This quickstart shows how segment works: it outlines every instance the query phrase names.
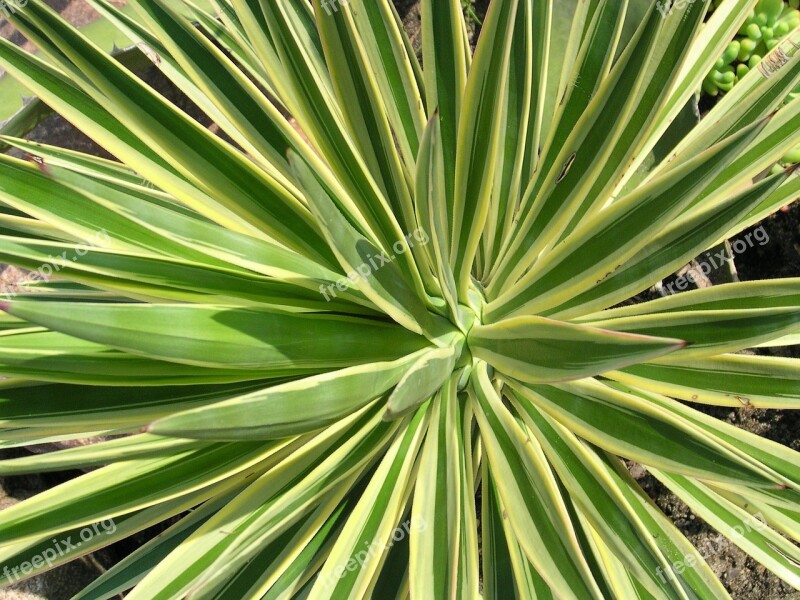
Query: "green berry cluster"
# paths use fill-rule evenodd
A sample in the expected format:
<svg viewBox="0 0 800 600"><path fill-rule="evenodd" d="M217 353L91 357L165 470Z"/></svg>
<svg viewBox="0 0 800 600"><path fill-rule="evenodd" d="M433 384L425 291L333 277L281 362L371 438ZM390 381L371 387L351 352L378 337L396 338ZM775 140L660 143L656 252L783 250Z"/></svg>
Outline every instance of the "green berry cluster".
<svg viewBox="0 0 800 600"><path fill-rule="evenodd" d="M761 61L763 57L794 29L800 25L800 0L759 0L751 14L739 30L737 36L728 46L702 84L702 92L712 97L731 90L733 86ZM800 145L782 158L779 165L775 165L775 170L780 170L786 165L800 163ZM800 95L800 85L787 97L786 102L792 101ZM717 8L723 0L713 0L713 8Z"/></svg>
<svg viewBox="0 0 800 600"><path fill-rule="evenodd" d="M774 48L786 35L800 24L800 0L759 0L755 8L738 32L737 36L728 46L703 83L703 91L710 96L716 96L721 92L730 91L735 84L760 62L763 56ZM713 0L715 8L723 0ZM794 93L800 92L797 88Z"/></svg>

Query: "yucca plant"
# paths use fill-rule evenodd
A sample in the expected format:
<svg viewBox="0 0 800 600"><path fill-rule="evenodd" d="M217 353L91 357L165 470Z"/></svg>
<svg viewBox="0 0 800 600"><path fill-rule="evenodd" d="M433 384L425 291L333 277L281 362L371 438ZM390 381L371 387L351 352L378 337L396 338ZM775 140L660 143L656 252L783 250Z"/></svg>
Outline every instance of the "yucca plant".
<svg viewBox="0 0 800 600"><path fill-rule="evenodd" d="M649 300L646 291L702 252L747 229L800 195L800 179L790 170L764 175L800 138L800 102L783 102L800 81L800 30L792 31L688 132L671 126L750 14L757 0L723 0L706 21L710 0L652 4L630 36L626 0L576 2L567 39L555 33L551 0L491 0L473 55L458 0L422 0L422 52L418 57L389 0L218 0L210 7L177 0L136 0L134 17L104 0L92 0L219 129L211 131L164 99L42 4L33 0L10 17L41 52L33 55L0 41L1 66L121 162L6 137L3 141L29 154L29 161L0 156L0 259L30 270L37 291L7 298L0 337L2 448L98 437L102 441L46 454L0 461L2 475L84 468L87 473L0 512L0 564L5 583L13 583L169 519L170 528L101 576L78 598L109 598L133 587L127 598L408 598L709 599L729 597L703 558L630 476L622 459L637 461L715 529L795 588L800 586L800 461L798 453L705 415L696 405L800 409L799 361L739 351L800 342L800 279L736 283Z"/></svg>

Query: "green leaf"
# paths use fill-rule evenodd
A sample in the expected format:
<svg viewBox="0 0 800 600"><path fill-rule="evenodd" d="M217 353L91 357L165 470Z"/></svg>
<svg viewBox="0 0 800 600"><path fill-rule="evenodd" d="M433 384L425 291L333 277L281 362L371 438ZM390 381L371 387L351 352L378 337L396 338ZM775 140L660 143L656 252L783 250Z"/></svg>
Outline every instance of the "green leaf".
<svg viewBox="0 0 800 600"><path fill-rule="evenodd" d="M108 600L133 587L153 568L209 518L211 514L228 501L228 497L222 496L193 510L157 537L149 541L106 571L77 594L73 600Z"/></svg>
<svg viewBox="0 0 800 600"><path fill-rule="evenodd" d="M557 99L553 93L554 124L542 124L549 128L549 133L541 143L542 155L536 170L528 174L528 178L523 178L519 201L523 200L523 191L526 199L535 194L544 181L544 177L553 166L561 148L574 128L611 67L615 47L626 12L626 2L603 0L596 3L582 3L575 7L577 22L573 23L573 30L570 34L570 44L574 38L579 38L580 48L575 48L574 64L564 64L561 83L556 91L560 94ZM516 213L520 205L517 201L508 216L516 222L520 216ZM564 42L555 36L552 41L553 51L557 53ZM535 159L529 159L535 165ZM562 56L566 61L569 56Z"/></svg>
<svg viewBox="0 0 800 600"><path fill-rule="evenodd" d="M95 343L107 344L128 352L190 365L259 370L264 378L272 373L295 373L352 366L382 359L393 360L426 346L424 339L386 322L327 315L296 315L279 312L208 305L108 304L79 304L17 300L6 308L10 314Z"/></svg>
<svg viewBox="0 0 800 600"><path fill-rule="evenodd" d="M163 457L203 447L202 443L164 438L142 434L51 452L43 454L12 459L0 460L0 472L3 476L84 468L134 459Z"/></svg>
<svg viewBox="0 0 800 600"><path fill-rule="evenodd" d="M677 15L664 19L656 8L652 6L633 39L604 81L565 142L553 148L558 154L550 169L540 172L544 178L540 185L529 186L530 194L526 193L518 218L520 226L503 256L492 285L491 298L513 285L518 277L535 262L541 250L552 247L582 223L602 208L609 193L654 124L652 120L675 78L688 50L688 43L701 23L706 2L692 2ZM619 115L615 120L606 117L610 114Z"/></svg>
<svg viewBox="0 0 800 600"><path fill-rule="evenodd" d="M449 208L447 221L451 223L454 193L457 142L460 116L463 111L464 97L471 58L461 7L453 0L422 0L420 4L422 35L422 56L424 67L427 115L437 114L440 121L444 170L445 197L444 204Z"/></svg>
<svg viewBox="0 0 800 600"><path fill-rule="evenodd" d="M452 375L455 364L461 353L463 345L463 340L454 345L427 351L414 362L404 374L388 398L384 419L393 420L410 412L426 401L439 390Z"/></svg>
<svg viewBox="0 0 800 600"><path fill-rule="evenodd" d="M680 585L674 578L669 582L658 580L657 575L667 564L646 527L639 519L622 495L609 480L598 457L568 430L541 412L531 404L517 401L515 407L542 445L545 452L578 507L599 537L612 553L642 584L654 598L680 598Z"/></svg>
<svg viewBox="0 0 800 600"><path fill-rule="evenodd" d="M201 35L200 31L179 14L187 8L183 3L173 6L173 2L153 3L137 3L133 6L135 19L105 0L90 0L91 5L128 35L159 69L165 75L237 143L258 159L261 166L271 174L284 179L288 169L285 158L281 156L282 147L276 150L275 146L286 139L268 117L271 106L253 84L246 79L235 65ZM243 53L230 49L240 64L249 64ZM257 82L271 92L273 87L262 77L253 75ZM235 91L239 105L234 105L226 98ZM204 13L198 9L192 15L202 20ZM261 159L262 153L270 157L269 161Z"/></svg>
<svg viewBox="0 0 800 600"><path fill-rule="evenodd" d="M800 586L799 566L800 562L800 552L795 545L753 517L747 512L715 493L703 483L690 480L679 475L653 470L653 474L675 493L684 499L692 511L720 532L764 566L796 588Z"/></svg>
<svg viewBox="0 0 800 600"><path fill-rule="evenodd" d="M223 206L206 191L192 184L157 152L152 151L143 141L106 108L107 102L96 101L89 97L72 81L59 71L36 57L30 55L0 37L0 62L6 70L33 90L40 98L78 126L102 146L123 160L150 181L154 182L159 188L169 192L186 205L197 209L201 214L236 231L264 236L259 230Z"/></svg>
<svg viewBox="0 0 800 600"><path fill-rule="evenodd" d="M376 179L382 193L388 200L394 214L399 217L405 231L414 231L414 219L410 193L404 172L403 162L397 148L386 109L356 25L353 12L360 12L362 8L351 9L350 4L342 4L336 11L331 11L327 3L323 8L321 0L313 0L315 12L321 15L324 9L332 13L317 21L322 45L338 103L342 110L349 134L368 170Z"/></svg>
<svg viewBox="0 0 800 600"><path fill-rule="evenodd" d="M81 239L92 241L104 232L108 245L146 249L151 252L230 269L235 266L308 288L316 290L320 282L337 282L338 274L312 260L273 243L223 228L176 204L163 195L143 187L141 178L109 161L99 162L89 156L13 140L14 145L33 153L45 162L49 178L34 167L12 161L4 171L10 178L3 196L7 202L58 225ZM354 291L349 290L342 295L353 299ZM361 296L356 302L369 303Z"/></svg>
<svg viewBox="0 0 800 600"><path fill-rule="evenodd" d="M411 480L415 471L415 464L429 420L427 405L418 410L402 425L390 447L386 451L353 512L341 532L323 566L309 596L311 600L333 598L368 597L371 584L382 563L382 558L393 544L395 535L414 536L431 524L425 523L400 522L412 488Z"/></svg>
<svg viewBox="0 0 800 600"><path fill-rule="evenodd" d="M397 138L401 157L407 172L413 173L422 133L425 123L424 87L421 68L414 52L400 28L399 17L392 2L388 0L358 1L355 9L350 11L364 48L369 67L374 75L392 131Z"/></svg>
<svg viewBox="0 0 800 600"><path fill-rule="evenodd" d="M712 481L750 484L756 487L775 488L785 485L756 462L745 458L688 421L668 414L641 398L606 386L599 381L587 380L554 386L527 386L513 380L509 381L520 403L531 402L582 438L608 451L648 466L659 467L689 476Z"/></svg>
<svg viewBox="0 0 800 600"><path fill-rule="evenodd" d="M714 418L672 399L643 391L632 390L624 386L611 383L610 386L640 397L661 407L665 413L670 413L691 423L696 428L705 432L708 437L725 446L741 458L750 462L756 467L769 473L770 477L780 482L781 488L800 488L800 467L798 467L798 452L774 441L762 438L752 433ZM795 490L788 490L789 495L794 494Z"/></svg>
<svg viewBox="0 0 800 600"><path fill-rule="evenodd" d="M483 318L491 322L510 315L545 309L562 302L588 287L600 284L640 251L650 240L652 224L656 222L668 222L690 205L694 196L718 175L767 124L765 120L734 135L678 168L635 190L606 209L587 219L570 234L566 240L548 253L512 287L487 305Z"/></svg>
<svg viewBox="0 0 800 600"><path fill-rule="evenodd" d="M426 126L417 160L418 164L415 185L415 200L416 218L422 230L429 233L431 244L426 244L425 251L430 270L438 279L438 287L449 308L450 315L458 319L459 311L458 295L453 271L450 265L450 243L451 235L448 217L448 205L441 200L445 197L446 183L445 179L443 145L439 115L436 111Z"/></svg>
<svg viewBox="0 0 800 600"><path fill-rule="evenodd" d="M681 583L684 589L690 589L702 600L714 600L721 599L730 600L730 596L714 572L697 549L662 511L631 476L623 461L606 453L598 453L598 457L604 462L605 473L628 502L628 506L632 509L651 534L653 540L667 561L676 566L679 562L691 567L680 572L664 569L656 574L661 579L671 578L670 571Z"/></svg>
<svg viewBox="0 0 800 600"><path fill-rule="evenodd" d="M497 0L490 5L466 84L464 99L459 118L455 164L455 179L450 257L460 298L465 302L470 281L472 264L477 252L489 209L496 164L501 152L501 127L504 101L507 91L510 57L518 0ZM443 134L444 144L449 142Z"/></svg>
<svg viewBox="0 0 800 600"><path fill-rule="evenodd" d="M780 107L787 96L800 82L800 55L797 51L800 46L800 31L796 30L791 32L763 57L759 67L751 69L733 89L720 100L704 119L681 142L658 171L663 172L675 168L697 153L747 127L770 114Z"/></svg>
<svg viewBox="0 0 800 600"><path fill-rule="evenodd" d="M323 224L326 237L344 270L348 273L348 278L371 300L399 323L411 331L431 336L434 328L433 319L423 301L406 281L393 261L407 250L404 239L400 241L401 248L391 247L398 254L391 254L380 248L377 242L366 237L354 227L340 211L305 163L290 154L291 162L306 191L316 218Z"/></svg>
<svg viewBox="0 0 800 600"><path fill-rule="evenodd" d="M253 274L237 272L222 268L124 250L106 250L102 246L110 242L106 232L98 231L88 244L64 244L49 242L29 241L24 238L2 237L3 246L0 257L9 263L36 271L33 276L43 282L52 277L65 277L77 282L132 298L150 300L158 299L177 302L214 300L234 306L273 305L286 310L298 311L304 308L318 311L335 310L359 313L370 312L333 298L329 301L317 290L296 287L281 281Z"/></svg>
<svg viewBox="0 0 800 600"><path fill-rule="evenodd" d="M519 426L497 395L489 379L485 363L478 363L471 398L490 467L493 471L499 497L504 505L506 515L518 537L520 545L528 559L558 597L573 599L603 598L579 549L573 526L568 517L553 474L540 448Z"/></svg>
<svg viewBox="0 0 800 600"><path fill-rule="evenodd" d="M115 351L107 346L39 328L16 329L3 334L0 349L0 373L6 376L27 378L35 380L61 383L118 386L150 386L228 383L262 379L268 375L260 371L234 368L208 368L161 361ZM287 369L281 374L286 375L292 371Z"/></svg>
<svg viewBox="0 0 800 600"><path fill-rule="evenodd" d="M402 212L394 213L384 190L376 180L383 169L391 165L366 161L360 152L336 96L328 67L325 62L327 56L316 26L311 17L311 7L306 0L289 0L279 3L262 3L261 7L278 54L283 62L292 66L283 75L284 82L289 88L287 107L303 122L305 131L336 176L345 200L353 203L356 209L352 216L363 220L363 224L376 238L377 244L387 250L397 241L403 244ZM407 257L401 257L400 263L407 276L414 277L415 263ZM377 167L370 173L369 165ZM405 207L407 212L411 208L409 202ZM303 157L306 163L310 157Z"/></svg>
<svg viewBox="0 0 800 600"><path fill-rule="evenodd" d="M259 464L280 448L274 444L254 443L208 445L159 458L143 458L115 464L91 472L41 493L29 501L17 504L4 510L4 518L0 526L0 535L6 543L36 536L43 537L129 513L184 495L228 478L244 476L248 469L258 470Z"/></svg>
<svg viewBox="0 0 800 600"><path fill-rule="evenodd" d="M22 382L13 386L9 384L0 389L0 425L6 428L19 427L48 427L56 429L67 429L75 432L96 430L104 427L123 428L139 428L156 419L178 412L210 404L258 390L283 381L279 379L236 384L172 386L166 383L155 386L106 387L97 385L44 384L32 382Z"/></svg>
<svg viewBox="0 0 800 600"><path fill-rule="evenodd" d="M665 364L648 363L626 367L620 371L605 373L608 377L635 387L688 401L720 406L740 407L800 409L800 360L788 358L724 354L719 356Z"/></svg>
<svg viewBox="0 0 800 600"><path fill-rule="evenodd" d="M722 240L733 226L737 231L742 218L755 207L772 198L788 174L783 173L767 178L737 194L731 195L718 203L704 203L653 234L637 254L600 282L586 288L583 292L564 298L562 304L540 311L545 316L564 319L580 317L581 321L597 317L606 313L592 313L592 318L585 314L589 311L604 308L627 299L632 295L654 284L669 275L712 246L711 240ZM719 252L715 252L714 265L718 267L717 262Z"/></svg>
<svg viewBox="0 0 800 600"><path fill-rule="evenodd" d="M540 160L551 124L556 93L560 84L551 75L559 72L557 57L568 60L562 52L561 28L567 20L566 13L574 9L581 14L588 4L579 7L569 6L571 2L554 4L549 0L542 2L523 0L518 6L511 57L523 56L524 60L513 60L510 65L508 85L502 117L504 140L501 147L502 155L498 162L499 175L495 179L486 231L483 237L485 249L483 279L489 279L497 257L514 231L516 213L522 198L522 194L530 179L541 170Z"/></svg>
<svg viewBox="0 0 800 600"><path fill-rule="evenodd" d="M411 536L409 575L410 593L415 597L434 597L438 598L469 597L479 585L477 533L472 473L468 468L471 457L469 442L465 435L471 433L472 417L469 411L465 414L457 396L457 380L452 376L435 397L431 406L431 420L421 454L419 471L413 499L412 522L429 524L425 535Z"/></svg>
<svg viewBox="0 0 800 600"><path fill-rule="evenodd" d="M706 21L691 44L687 59L683 64L668 99L661 107L655 120L657 125L649 134L647 142L636 156L639 161L643 160L647 153L654 147L670 126L713 68L718 57L723 53L738 30L753 10L758 0L735 0L720 4ZM623 187L629 176L635 172L636 163L629 167L626 175L617 185L617 191Z"/></svg>
<svg viewBox="0 0 800 600"><path fill-rule="evenodd" d="M54 63L68 72L81 69L82 89L96 101L108 103L142 139L151 140L151 147L158 153L171 156L178 171L214 195L218 202L234 213L258 226L261 231L292 248L317 257L323 248L319 232L305 207L272 177L258 168L227 144L170 104L86 40L81 35L48 9L31 4L12 18L20 26L27 24L36 31L35 39L40 42L45 38L48 42L42 49Z"/></svg>
<svg viewBox="0 0 800 600"><path fill-rule="evenodd" d="M57 534L13 543L0 548L0 565L8 567L11 577L4 575L0 580L2 585L38 575L52 568L66 563L82 554L98 550L156 525L164 521L193 509L218 494L224 499L231 491L241 487L240 481L235 477L233 482L229 481L215 484L211 486L141 510L92 523L90 526L70 528ZM20 572L20 566L26 562L31 563L34 568L26 574Z"/></svg>
<svg viewBox="0 0 800 600"><path fill-rule="evenodd" d="M483 460L482 475L482 496L481 519L484 594L488 600L500 600L514 596L521 597L526 594L537 600L553 600L553 595L544 579L535 570L520 547L513 530L504 516L507 514L498 495L497 488L487 464Z"/></svg>
<svg viewBox="0 0 800 600"><path fill-rule="evenodd" d="M286 529L311 514L320 503L324 502L330 515L355 481L386 448L397 429L396 425L382 422L378 411L373 407L350 416L314 436L307 436L285 446L270 464L265 465L259 477L205 523L179 548L153 569L133 592L131 597L148 598L159 596L179 598L186 593L223 586L232 579L273 541L279 540ZM277 558L276 568L270 572L268 580L275 584L302 548L293 547ZM318 514L310 523L323 524L325 514Z"/></svg>
<svg viewBox="0 0 800 600"><path fill-rule="evenodd" d="M390 363L374 363L305 378L228 399L221 402L175 413L149 425L148 430L155 434L196 439L266 439L286 437L321 429L338 421L383 394L400 380L414 365L415 358L425 351L420 352Z"/></svg>
<svg viewBox="0 0 800 600"><path fill-rule="evenodd" d="M516 317L491 325L476 325L470 331L468 339L470 351L475 357L486 361L502 373L530 383L571 380L598 374L608 370L669 354L683 347L684 343L678 339L671 339L639 335L621 335L605 330L537 317Z"/></svg>
<svg viewBox="0 0 800 600"><path fill-rule="evenodd" d="M669 356L661 358L660 362L684 361L688 358L706 358L725 352L738 351L787 334L796 333L800 327L800 309L796 305L789 305L765 308L686 310L605 320L592 321L590 325L619 332L662 337L677 337L687 340L688 345Z"/></svg>
<svg viewBox="0 0 800 600"><path fill-rule="evenodd" d="M793 101L800 78L800 30L786 31L797 15L777 0L709 0L654 3L650 0L495 0L481 21L466 0L423 0L411 8L386 0L144 0L120 7L107 0L88 0L131 48L118 54L72 26L44 3L19 5L8 17L37 52L0 38L0 69L39 98L0 128L0 188L0 260L24 270L0 301L0 450L71 442L68 449L0 461L0 473L93 469L6 510L0 528L0 570L33 564L27 578L164 522L176 524L88 587L82 597L179 600L420 598L716 600L730 596L705 560L627 471L632 460L662 479L697 515L731 537L751 514L769 524L734 541L796 587L800 565L800 470L797 451L713 418L691 404L789 409L800 407L798 359L731 353L800 341L800 278L732 283L680 294L660 282L692 260L706 260L727 237L766 244L758 222L800 195L799 169L785 167L800 130L800 103ZM750 69L721 67L740 81L701 118L694 94L734 35L760 37ZM50 106L99 146L105 158L20 139L48 111ZM55 542L80 538L93 526L93 538L49 562ZM399 9L416 33L404 34ZM0 585L16 583L4 570Z"/></svg>

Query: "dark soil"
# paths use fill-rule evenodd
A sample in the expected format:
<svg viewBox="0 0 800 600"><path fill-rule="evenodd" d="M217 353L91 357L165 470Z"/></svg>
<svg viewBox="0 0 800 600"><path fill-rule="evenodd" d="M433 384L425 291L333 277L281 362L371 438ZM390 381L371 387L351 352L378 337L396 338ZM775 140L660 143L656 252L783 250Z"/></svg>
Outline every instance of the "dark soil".
<svg viewBox="0 0 800 600"><path fill-rule="evenodd" d="M800 277L800 202L795 202L782 210L772 215L756 226L743 232L735 239L744 239L751 230L762 226L769 236L769 242L764 245L755 244L737 260L737 269L741 278L745 280L759 280L779 278Z"/></svg>
<svg viewBox="0 0 800 600"><path fill-rule="evenodd" d="M631 465L629 470L645 491L698 549L735 600L772 600L797 598L795 590L774 575L693 514L687 505L639 465ZM794 203L732 239L732 243L739 239L744 240L752 230L762 226L770 238L766 245L751 244L746 251L733 257L740 280L761 280L792 277L800 277L800 201ZM693 404L694 408L750 432L800 451L800 411L790 411L718 407ZM800 357L800 346L757 349L756 353L766 355Z"/></svg>
<svg viewBox="0 0 800 600"><path fill-rule="evenodd" d="M694 515L683 502L637 465L632 471L643 488L665 513L701 552L708 563L736 600L773 600L797 597L794 590ZM743 239L755 228L762 226L769 236L769 242L764 245L754 244L747 251L735 256L736 269L741 280L761 280L792 277L800 277L800 202L795 202L784 210L776 213L732 240ZM695 405L698 410L760 436L800 451L800 411L753 410ZM758 349L757 354L800 357L800 346Z"/></svg>

